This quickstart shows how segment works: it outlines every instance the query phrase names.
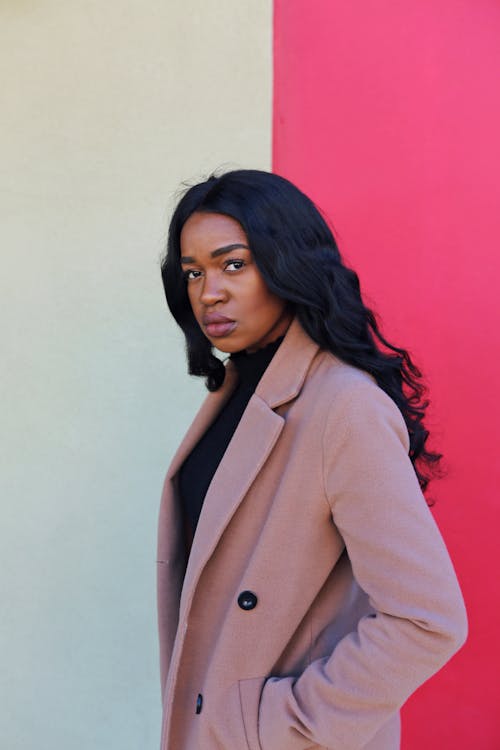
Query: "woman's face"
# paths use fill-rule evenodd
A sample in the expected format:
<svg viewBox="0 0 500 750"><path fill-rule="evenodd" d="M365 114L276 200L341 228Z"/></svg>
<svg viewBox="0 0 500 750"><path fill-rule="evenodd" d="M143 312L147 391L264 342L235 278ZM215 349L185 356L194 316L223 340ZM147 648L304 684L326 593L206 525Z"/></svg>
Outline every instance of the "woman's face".
<svg viewBox="0 0 500 750"><path fill-rule="evenodd" d="M206 336L215 347L224 352L231 353L245 349L250 352L261 348L285 333L291 321L292 315L288 309L286 302L269 291L253 259L246 236L240 224L232 218L222 214L196 212L191 215L182 228L180 239L182 268L186 278L188 295L195 318Z"/></svg>

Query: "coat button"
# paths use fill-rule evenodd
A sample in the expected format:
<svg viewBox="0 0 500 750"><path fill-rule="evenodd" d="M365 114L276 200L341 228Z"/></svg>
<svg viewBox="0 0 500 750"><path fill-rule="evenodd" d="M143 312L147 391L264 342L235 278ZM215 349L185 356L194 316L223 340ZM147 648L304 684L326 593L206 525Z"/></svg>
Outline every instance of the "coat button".
<svg viewBox="0 0 500 750"><path fill-rule="evenodd" d="M196 714L200 714L202 709L203 702L203 698L202 694L198 694L196 702L196 711L195 709Z"/></svg>
<svg viewBox="0 0 500 750"><path fill-rule="evenodd" d="M251 610L255 608L258 600L256 595L250 591L244 591L239 594L238 599L238 604L240 608L246 611Z"/></svg>

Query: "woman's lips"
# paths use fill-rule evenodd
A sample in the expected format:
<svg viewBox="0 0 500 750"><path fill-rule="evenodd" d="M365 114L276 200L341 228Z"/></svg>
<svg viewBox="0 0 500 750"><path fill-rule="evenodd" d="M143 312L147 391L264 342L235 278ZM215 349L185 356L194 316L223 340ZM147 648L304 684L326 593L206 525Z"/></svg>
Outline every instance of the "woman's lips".
<svg viewBox="0 0 500 750"><path fill-rule="evenodd" d="M209 337L214 338L222 337L226 336L234 330L237 325L235 321L228 320L223 322L211 322L205 324L205 328L206 332Z"/></svg>
<svg viewBox="0 0 500 750"><path fill-rule="evenodd" d="M218 312L206 312L203 316L202 322L208 337L213 338L225 337L231 333L237 325L235 321Z"/></svg>

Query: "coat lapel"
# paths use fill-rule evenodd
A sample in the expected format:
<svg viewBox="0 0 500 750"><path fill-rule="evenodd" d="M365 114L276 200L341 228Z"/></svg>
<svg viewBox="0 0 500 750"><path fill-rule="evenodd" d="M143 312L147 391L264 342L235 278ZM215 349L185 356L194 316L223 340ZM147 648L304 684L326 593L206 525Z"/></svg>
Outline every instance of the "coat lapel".
<svg viewBox="0 0 500 750"><path fill-rule="evenodd" d="M190 426L173 458L167 471L162 494L158 534L158 560L169 559L172 550L177 550L182 542L181 524L174 523L172 519L180 517L179 510L176 504L180 501L176 494L175 481L175 476L186 458L227 401L237 383L237 376L234 366L229 362L223 385L218 391L209 393L204 401Z"/></svg>
<svg viewBox="0 0 500 750"><path fill-rule="evenodd" d="M312 360L319 348L305 333L298 322L294 320L249 402L207 491L190 554L184 582L181 603L181 617L186 617L201 572L215 550L225 529L272 450L286 421L274 409L296 397L301 389ZM169 473L173 476L196 443L221 408L234 388L235 373L231 371L231 380L220 400L204 404L175 457Z"/></svg>
<svg viewBox="0 0 500 750"><path fill-rule="evenodd" d="M234 366L229 361L226 371L224 382L220 389L214 392L209 393L202 404L173 458L169 467L167 474L167 478L172 478L177 472L186 458L228 400L237 382L237 375Z"/></svg>
<svg viewBox="0 0 500 750"><path fill-rule="evenodd" d="M284 419L271 410L255 393L249 402L222 460L219 465L206 494L188 561L181 602L181 613L185 613L190 603L199 576L215 549L223 532L272 449L283 427Z"/></svg>

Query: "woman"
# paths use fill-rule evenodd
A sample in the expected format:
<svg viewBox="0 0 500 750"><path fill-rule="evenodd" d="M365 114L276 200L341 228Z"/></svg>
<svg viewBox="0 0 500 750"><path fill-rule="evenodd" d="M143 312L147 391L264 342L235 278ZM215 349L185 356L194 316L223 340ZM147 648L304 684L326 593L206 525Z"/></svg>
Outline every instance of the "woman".
<svg viewBox="0 0 500 750"><path fill-rule="evenodd" d="M399 707L423 681L437 671L465 641L467 624L463 601L448 554L422 494L439 457L427 449L420 375L406 352L383 339L372 313L362 303L357 275L343 265L331 231L312 202L286 179L265 172L242 169L210 178L186 191L173 214L162 273L169 308L185 334L190 374L206 376L209 393L172 462L164 484L159 522L158 595L162 694L164 713L161 750L393 750L399 747ZM225 364L213 354L213 347L230 355Z"/></svg>

